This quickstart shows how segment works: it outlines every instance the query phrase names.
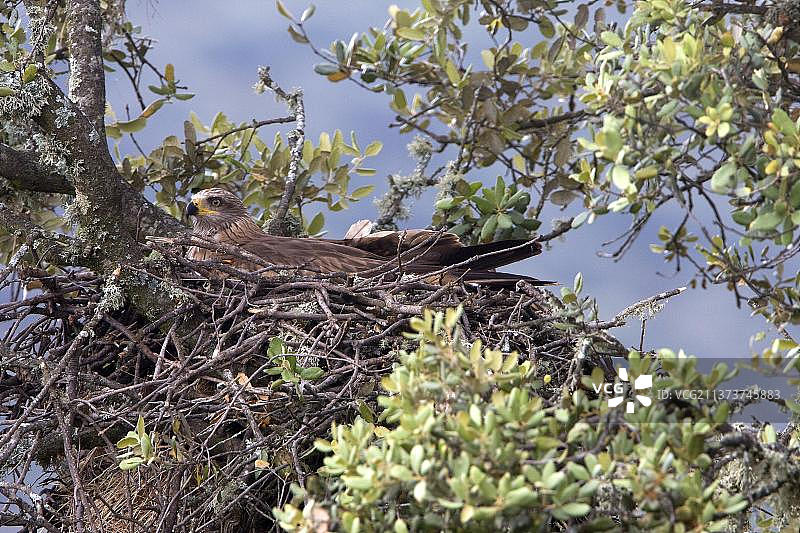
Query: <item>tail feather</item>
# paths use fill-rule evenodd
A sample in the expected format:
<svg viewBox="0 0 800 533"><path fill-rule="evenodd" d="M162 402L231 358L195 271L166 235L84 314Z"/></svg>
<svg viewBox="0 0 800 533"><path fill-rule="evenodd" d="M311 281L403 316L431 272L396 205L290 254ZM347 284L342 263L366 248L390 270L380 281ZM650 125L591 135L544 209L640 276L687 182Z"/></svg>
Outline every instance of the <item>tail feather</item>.
<svg viewBox="0 0 800 533"><path fill-rule="evenodd" d="M476 270L487 270L507 265L540 254L542 249L540 243L519 239L493 242L489 243L463 247L455 249L444 258L443 267L463 262L472 258L487 254L492 254L470 262L468 268Z"/></svg>
<svg viewBox="0 0 800 533"><path fill-rule="evenodd" d="M518 281L524 281L536 286L552 285L557 282L542 280L524 275L487 271L475 271L471 270L466 272L463 278L469 284L485 286L491 286L497 288L506 288L513 289L516 285Z"/></svg>

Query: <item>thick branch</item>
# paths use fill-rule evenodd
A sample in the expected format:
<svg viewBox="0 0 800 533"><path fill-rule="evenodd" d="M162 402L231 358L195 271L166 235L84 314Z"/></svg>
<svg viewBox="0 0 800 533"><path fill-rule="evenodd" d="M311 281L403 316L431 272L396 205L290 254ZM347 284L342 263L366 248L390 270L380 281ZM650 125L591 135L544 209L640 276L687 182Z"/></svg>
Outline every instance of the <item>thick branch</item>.
<svg viewBox="0 0 800 533"><path fill-rule="evenodd" d="M154 205L122 179L111 157L104 139L75 104L66 98L54 82L39 75L36 82L44 85L42 92L46 100L40 113L32 118L42 130L50 136L49 142L60 146L66 153L67 164L75 186L75 199L70 208L70 216L78 223L78 236L90 245L99 259L93 261L97 273L109 274L122 268L119 282L138 309L149 317L160 316L175 307L166 295L155 293L139 273L146 252L140 243L145 235L173 235L187 230L182 224Z"/></svg>
<svg viewBox="0 0 800 533"><path fill-rule="evenodd" d="M151 203L122 179L103 140L76 105L64 97L59 87L49 79L43 78L43 82L49 85L47 104L39 115L34 118L38 125L70 150L70 162L75 169L74 186L82 211L75 213L82 225L106 232L103 241L94 243L100 245L113 257L115 248L120 256L127 255L137 239L141 241L144 235L169 235L185 231L185 227L178 221ZM56 124L65 117L70 117L66 126Z"/></svg>
<svg viewBox="0 0 800 533"><path fill-rule="evenodd" d="M67 39L70 55L69 97L90 121L104 139L105 89L105 77L103 68L101 35L102 23L102 14L99 0L70 0L67 4Z"/></svg>
<svg viewBox="0 0 800 533"><path fill-rule="evenodd" d="M25 190L37 192L52 193L74 194L74 188L66 177L47 169L40 165L35 154L31 152L23 152L15 150L4 144L0 143L0 176L8 181L13 188L20 190Z"/></svg>

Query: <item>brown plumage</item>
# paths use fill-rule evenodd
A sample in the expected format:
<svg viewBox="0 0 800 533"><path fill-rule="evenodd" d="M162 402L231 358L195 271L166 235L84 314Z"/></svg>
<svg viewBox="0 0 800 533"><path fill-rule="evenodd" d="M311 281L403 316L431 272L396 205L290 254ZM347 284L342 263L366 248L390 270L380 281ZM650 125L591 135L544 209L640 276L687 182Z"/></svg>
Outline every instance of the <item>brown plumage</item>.
<svg viewBox="0 0 800 533"><path fill-rule="evenodd" d="M237 196L219 187L200 191L194 195L187 209L187 215L192 216L195 234L210 240L239 247L274 265L304 268L329 273L341 272L369 277L380 275L400 266L405 273L426 274L470 260L468 264L449 270L446 274L429 277L429 281L444 283L457 279L473 284L513 287L519 279L537 285L552 283L521 275L498 273L492 269L533 256L541 252L541 247L538 243L521 240L503 241L473 246L463 246L454 234L425 230L368 233L369 225L364 221L354 224L345 239L337 240L279 237L264 233L249 215L245 207ZM225 260L242 269L254 270L259 267L247 261L226 257L205 248L195 246L189 249L188 258L199 260Z"/></svg>

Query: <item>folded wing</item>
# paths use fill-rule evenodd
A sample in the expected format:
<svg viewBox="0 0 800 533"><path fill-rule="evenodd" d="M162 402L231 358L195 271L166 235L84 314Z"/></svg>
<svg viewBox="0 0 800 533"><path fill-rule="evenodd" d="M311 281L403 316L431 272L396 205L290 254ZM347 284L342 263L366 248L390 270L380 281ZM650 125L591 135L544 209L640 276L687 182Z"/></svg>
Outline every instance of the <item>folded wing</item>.
<svg viewBox="0 0 800 533"><path fill-rule="evenodd" d="M381 275L400 267L403 273L432 274L427 279L432 282L445 283L458 280L471 284L499 287L513 287L520 279L536 285L543 285L552 283L527 276L494 272L495 268L534 256L542 251L538 243L522 240L510 240L464 247L455 234L426 230L385 231L368 234L369 226L363 225L350 233L353 237L341 240L307 239L274 236L258 231L241 231L231 228L224 232L222 241L234 244L274 265L293 267L328 273L340 272L368 277ZM239 267L254 270L257 266L243 263ZM441 269L454 266L445 273L433 274Z"/></svg>

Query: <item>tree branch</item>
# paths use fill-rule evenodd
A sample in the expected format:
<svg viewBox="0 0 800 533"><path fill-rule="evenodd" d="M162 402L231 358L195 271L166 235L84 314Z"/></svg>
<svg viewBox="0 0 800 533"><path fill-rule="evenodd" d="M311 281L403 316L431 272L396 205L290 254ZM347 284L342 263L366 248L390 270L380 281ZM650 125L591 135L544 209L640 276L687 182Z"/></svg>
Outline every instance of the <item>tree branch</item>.
<svg viewBox="0 0 800 533"><path fill-rule="evenodd" d="M102 14L99 0L70 0L67 4L67 40L70 56L69 98L73 101L93 125L96 130L104 139L105 89L105 76L103 68L101 35L102 23Z"/></svg>
<svg viewBox="0 0 800 533"><path fill-rule="evenodd" d="M0 143L0 177L5 178L14 189L48 193L75 194L74 188L68 179L64 176L46 169L38 162L37 157L34 153L17 151L4 144Z"/></svg>
<svg viewBox="0 0 800 533"><path fill-rule="evenodd" d="M259 72L259 87L268 88L274 91L278 97L285 101L296 124L294 130L290 135L291 153L288 172L285 181L285 189L269 225L269 232L276 235L287 235L287 230L285 218L291 203L294 197L296 181L302 156L304 142L305 114L302 90L298 89L286 94L271 78L268 67L260 67Z"/></svg>
<svg viewBox="0 0 800 533"><path fill-rule="evenodd" d="M186 231L185 227L177 220L154 205L122 179L103 139L73 102L65 98L59 87L51 80L41 77L42 83L47 85L47 101L40 114L34 117L35 122L70 151L69 162L74 173L73 180L79 208L78 221L86 228L97 229L98 233L105 230L105 238L93 244L101 245L111 257L128 255L137 238L146 235L172 235Z"/></svg>
<svg viewBox="0 0 800 533"><path fill-rule="evenodd" d="M554 239L572 229L572 222L575 218L571 218L565 221L564 220L558 221L557 225L552 231L537 238L537 242L546 242Z"/></svg>
<svg viewBox="0 0 800 533"><path fill-rule="evenodd" d="M549 126L562 122L584 118L588 114L583 110L570 112L541 119L532 119L519 123L517 129L518 131L543 128Z"/></svg>
<svg viewBox="0 0 800 533"><path fill-rule="evenodd" d="M187 230L180 222L152 204L141 194L123 180L109 152L104 138L76 105L68 99L52 80L38 74L29 83L38 90L41 106L31 118L45 134L40 144L62 157L66 170L72 178L75 189L75 200L68 206L70 218L77 223L77 234L88 245L94 257L92 267L99 274L118 273L119 282L136 307L148 317L161 316L175 306L168 296L155 292L141 274L143 261L147 252L140 243L145 235L174 235Z"/></svg>
<svg viewBox="0 0 800 533"><path fill-rule="evenodd" d="M736 4L726 3L717 3L715 2L710 4L695 4L692 8L705 11L716 11L725 14L750 14L763 15L770 9L765 5Z"/></svg>
<svg viewBox="0 0 800 533"><path fill-rule="evenodd" d="M23 259L38 263L43 260L49 263L61 266L92 266L97 260L91 246L75 238L51 232L43 229L34 223L23 213L12 209L7 205L0 202L0 227L9 233L18 237L22 241L28 241L14 254L9 263L8 268L14 270ZM3 272L0 276L1 281L7 274Z"/></svg>

